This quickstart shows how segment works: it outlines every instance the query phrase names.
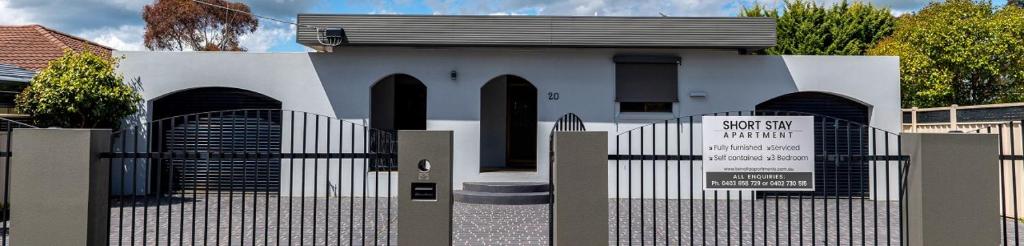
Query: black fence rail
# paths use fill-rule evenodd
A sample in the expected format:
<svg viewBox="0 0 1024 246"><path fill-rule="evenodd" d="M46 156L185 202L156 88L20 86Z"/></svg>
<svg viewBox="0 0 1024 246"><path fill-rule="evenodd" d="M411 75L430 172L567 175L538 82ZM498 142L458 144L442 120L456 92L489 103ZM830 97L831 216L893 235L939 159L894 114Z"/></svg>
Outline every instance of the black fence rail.
<svg viewBox="0 0 1024 246"><path fill-rule="evenodd" d="M1024 120L1017 120L998 123L993 123L974 129L961 129L962 132L973 133L998 134L999 142L999 172L1000 194L1001 238L1003 245L1021 245L1021 238L1024 231L1020 228L1024 217L1024 195L1020 194L1024 189L1021 185L1024 184L1024 166L1020 166L1024 161L1024 133L1022 127Z"/></svg>
<svg viewBox="0 0 1024 246"><path fill-rule="evenodd" d="M0 183L0 188L2 203L0 203L0 245L9 245L8 241L11 215L10 212L10 206L11 202L9 194L10 188L11 168L9 164L11 163L12 151L12 145L17 143L13 142L11 137L14 129L21 128L36 128L36 127L25 123L5 118L0 118L0 171L2 171Z"/></svg>
<svg viewBox="0 0 1024 246"><path fill-rule="evenodd" d="M111 163L110 245L247 245L390 245L395 239L396 203L391 200L397 188L392 186L398 175L377 166L392 167L397 159L394 133L337 118L298 111L253 109L209 112L171 117L129 127L113 134L111 152L100 155Z"/></svg>
<svg viewBox="0 0 1024 246"><path fill-rule="evenodd" d="M796 245L888 245L907 244L906 203L906 174L909 167L909 157L900 153L900 134L841 119L820 115L795 112L765 111L735 111L708 115L731 115L814 116L814 136L815 190L800 192L734 190L728 191L705 191L702 187L702 160L701 115L683 117L640 126L615 135L615 151L609 154L609 165L613 167L614 196L610 213L613 218L609 244L717 245L722 244L758 245L779 244Z"/></svg>

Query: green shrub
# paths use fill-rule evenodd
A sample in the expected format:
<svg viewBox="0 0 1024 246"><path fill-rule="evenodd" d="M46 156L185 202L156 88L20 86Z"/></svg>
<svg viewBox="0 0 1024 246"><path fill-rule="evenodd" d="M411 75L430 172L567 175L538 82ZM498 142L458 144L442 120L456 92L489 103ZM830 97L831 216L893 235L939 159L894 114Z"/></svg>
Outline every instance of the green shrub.
<svg viewBox="0 0 1024 246"><path fill-rule="evenodd" d="M118 60L105 58L88 52L79 53L68 51L61 57L50 62L48 66L37 74L26 89L17 96L17 107L20 112L30 115L37 126L44 127L87 128L116 128L122 119L137 112L141 98L135 89L123 82L123 76L114 72Z"/></svg>

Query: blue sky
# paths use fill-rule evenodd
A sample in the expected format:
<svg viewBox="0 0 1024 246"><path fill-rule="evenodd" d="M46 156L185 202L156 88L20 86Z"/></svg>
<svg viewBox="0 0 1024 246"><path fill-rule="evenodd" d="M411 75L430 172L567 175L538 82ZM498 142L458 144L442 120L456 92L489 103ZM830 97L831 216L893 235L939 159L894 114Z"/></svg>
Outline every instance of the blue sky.
<svg viewBox="0 0 1024 246"><path fill-rule="evenodd" d="M256 14L293 21L297 13L398 14L549 15L657 16L661 13L672 16L734 16L741 7L752 5L755 0L231 0L248 4ZM0 25L40 24L121 50L143 50L142 37L145 30L141 17L141 8L157 0L0 0ZM294 26L262 19L259 31L242 38L242 45L255 52L300 52L306 49L294 43ZM861 0L876 5L890 8L895 15L915 11L927 4L930 0ZM757 0L763 3L781 4L784 0ZM842 0L813 0L821 4L831 4ZM993 0L994 5L1003 6L1007 0Z"/></svg>

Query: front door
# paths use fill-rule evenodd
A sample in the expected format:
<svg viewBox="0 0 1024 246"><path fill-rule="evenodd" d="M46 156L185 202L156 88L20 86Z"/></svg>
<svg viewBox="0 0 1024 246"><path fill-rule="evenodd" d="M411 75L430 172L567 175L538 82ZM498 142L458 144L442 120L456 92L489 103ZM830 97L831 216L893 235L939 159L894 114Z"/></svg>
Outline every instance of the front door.
<svg viewBox="0 0 1024 246"><path fill-rule="evenodd" d="M524 80L521 81L509 80L508 89L507 115L506 148L506 164L509 169L536 169L537 110L537 92L535 88Z"/></svg>

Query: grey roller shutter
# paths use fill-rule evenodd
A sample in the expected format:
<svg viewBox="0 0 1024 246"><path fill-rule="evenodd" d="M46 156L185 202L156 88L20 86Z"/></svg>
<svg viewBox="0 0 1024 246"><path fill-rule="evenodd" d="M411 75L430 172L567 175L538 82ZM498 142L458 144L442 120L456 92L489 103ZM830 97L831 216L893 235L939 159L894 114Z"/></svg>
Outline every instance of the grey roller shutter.
<svg viewBox="0 0 1024 246"><path fill-rule="evenodd" d="M816 92L797 92L774 98L756 105L756 109L765 115L784 115L788 112L796 112L815 115L815 154L819 156L842 154L853 156L859 156L867 153L869 149L869 131L860 127L869 125L870 109L865 105L839 96ZM870 183L871 170L868 162L847 160L838 162L834 159L816 158L815 163L815 189L814 194L820 196L839 196L866 197L870 195ZM758 192L758 196L779 196L789 194L785 192Z"/></svg>
<svg viewBox="0 0 1024 246"><path fill-rule="evenodd" d="M613 59L616 63L616 102L678 102L678 67L679 58L672 56L617 56Z"/></svg>

